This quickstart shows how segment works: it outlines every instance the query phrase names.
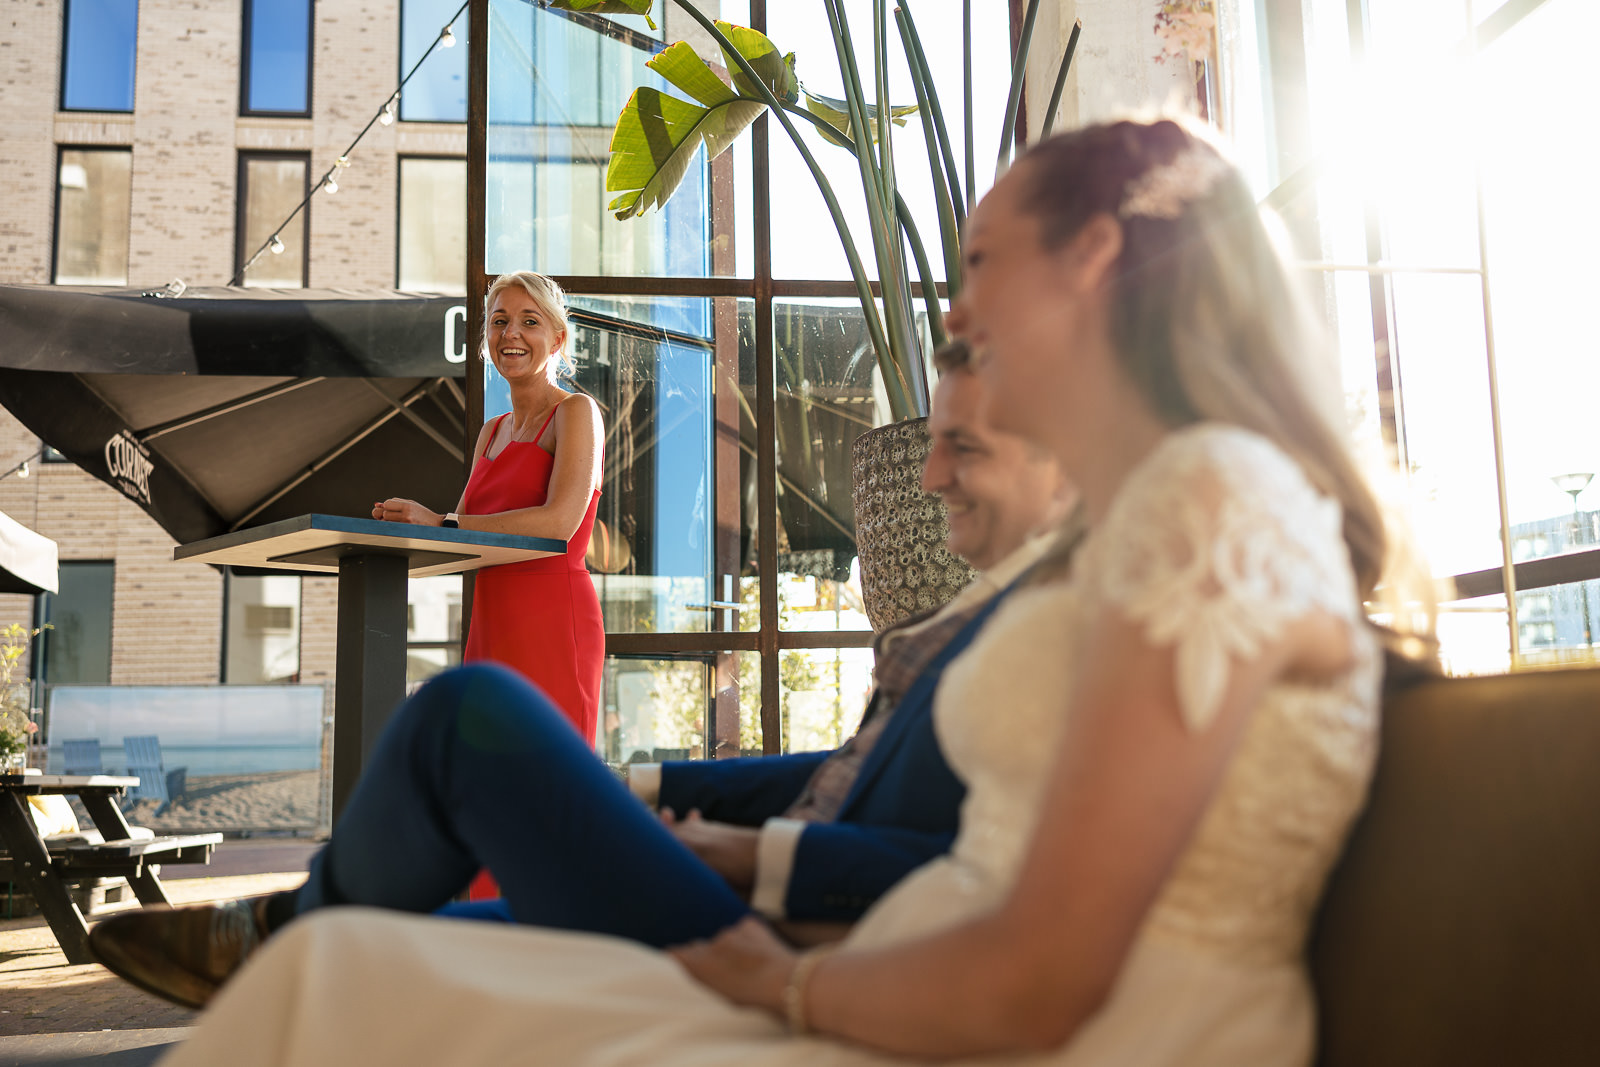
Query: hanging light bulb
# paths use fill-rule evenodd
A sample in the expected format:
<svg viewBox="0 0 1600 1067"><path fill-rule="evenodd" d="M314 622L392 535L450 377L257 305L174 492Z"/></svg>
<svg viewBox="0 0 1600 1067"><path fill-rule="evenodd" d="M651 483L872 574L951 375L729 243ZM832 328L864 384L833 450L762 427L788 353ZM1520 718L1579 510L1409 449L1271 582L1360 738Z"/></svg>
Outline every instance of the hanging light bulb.
<svg viewBox="0 0 1600 1067"><path fill-rule="evenodd" d="M269 248L272 254L277 255L282 254L285 249L285 245L278 234L274 234L271 238L269 244Z"/></svg>
<svg viewBox="0 0 1600 1067"><path fill-rule="evenodd" d="M395 114L397 101L400 93L396 92L385 104L382 112L379 117L380 124L387 126L392 125L395 120Z"/></svg>
<svg viewBox="0 0 1600 1067"><path fill-rule="evenodd" d="M16 469L17 476L21 479L25 479L29 477L31 473L29 462L25 459Z"/></svg>
<svg viewBox="0 0 1600 1067"><path fill-rule="evenodd" d="M346 155L341 155L335 160L335 165L340 168L346 168L350 166L350 158Z"/></svg>
<svg viewBox="0 0 1600 1067"><path fill-rule="evenodd" d="M324 180L323 186L325 191L329 194L337 193L338 189L338 184L331 174Z"/></svg>
<svg viewBox="0 0 1600 1067"><path fill-rule="evenodd" d="M456 40L451 25L447 25L440 34L440 42L442 46L447 48L454 47Z"/></svg>

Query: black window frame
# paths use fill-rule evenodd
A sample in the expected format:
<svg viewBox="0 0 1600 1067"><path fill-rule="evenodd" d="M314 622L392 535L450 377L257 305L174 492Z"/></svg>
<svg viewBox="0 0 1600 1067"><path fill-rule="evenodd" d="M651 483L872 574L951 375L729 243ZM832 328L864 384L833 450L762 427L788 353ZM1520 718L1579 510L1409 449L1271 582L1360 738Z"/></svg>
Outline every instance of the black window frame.
<svg viewBox="0 0 1600 1067"><path fill-rule="evenodd" d="M130 170L129 193L130 200L129 221L130 229L128 254L131 261L131 237L132 145L91 145L63 143L56 145L52 189L52 215L50 261L50 274L51 284L63 284L58 281L60 244L61 210L61 169L65 152L122 152L130 157ZM127 284L129 264L125 263L122 284Z"/></svg>
<svg viewBox="0 0 1600 1067"><path fill-rule="evenodd" d="M305 202L299 213L304 253L302 261L301 288L309 288L309 271L311 254L309 220L311 209L310 201L311 187L311 152L301 151L240 149L237 155L236 188L234 277L238 277L241 285L245 283L243 275L246 261L257 249L245 246L246 214L248 199L248 163L253 160L274 159L299 159L305 164L305 173L303 198Z"/></svg>
<svg viewBox="0 0 1600 1067"><path fill-rule="evenodd" d="M138 4L135 0L135 28L133 44L134 57L133 62L134 79L133 96L128 109L80 108L68 106L66 98L70 51L71 8L73 0L63 0L61 8L61 43L56 105L59 111L80 114L133 114L137 105Z"/></svg>
<svg viewBox="0 0 1600 1067"><path fill-rule="evenodd" d="M274 0L243 0L242 9L239 116L247 117L311 118L314 97L315 23L316 0L307 0L305 110L296 111L251 108L249 104L252 55L252 12L258 2L274 3Z"/></svg>

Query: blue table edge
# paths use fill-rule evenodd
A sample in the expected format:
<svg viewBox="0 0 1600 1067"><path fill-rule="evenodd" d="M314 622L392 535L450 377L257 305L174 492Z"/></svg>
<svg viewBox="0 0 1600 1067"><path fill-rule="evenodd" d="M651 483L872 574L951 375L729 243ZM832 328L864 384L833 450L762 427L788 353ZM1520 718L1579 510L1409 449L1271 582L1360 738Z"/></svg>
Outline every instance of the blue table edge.
<svg viewBox="0 0 1600 1067"><path fill-rule="evenodd" d="M240 530L174 547L173 560L182 560L206 553L264 540L276 536L310 530L323 530L339 533L392 536L439 542L443 545L461 544L561 553L567 552L567 541L558 539L405 524L367 518L321 514L309 514Z"/></svg>

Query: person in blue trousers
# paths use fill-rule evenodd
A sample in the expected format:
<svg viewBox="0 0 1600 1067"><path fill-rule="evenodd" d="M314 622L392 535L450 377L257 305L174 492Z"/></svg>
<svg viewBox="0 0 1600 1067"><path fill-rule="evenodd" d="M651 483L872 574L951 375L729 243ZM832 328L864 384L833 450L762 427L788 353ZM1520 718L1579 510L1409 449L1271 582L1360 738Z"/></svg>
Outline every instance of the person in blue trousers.
<svg viewBox="0 0 1600 1067"><path fill-rule="evenodd" d="M757 910L798 941L814 940L853 920L911 870L949 849L965 789L949 770L934 733L931 712L938 677L1055 537L1073 501L1052 460L1019 439L995 433L980 421L981 391L960 347L942 351L923 485L944 497L949 514L949 547L979 569L979 577L937 613L892 628L879 637L875 691L858 734L836 751L716 761L687 761L637 768L625 787L540 692L512 671L486 663L460 667L434 678L399 707L302 888L266 898L167 911L143 910L106 919L91 930L90 945L102 964L143 989L188 1006L201 1007L263 938L298 914L330 905L357 904L612 934L661 948L709 936ZM488 868L501 886L502 900L482 904L449 904L480 868Z"/></svg>

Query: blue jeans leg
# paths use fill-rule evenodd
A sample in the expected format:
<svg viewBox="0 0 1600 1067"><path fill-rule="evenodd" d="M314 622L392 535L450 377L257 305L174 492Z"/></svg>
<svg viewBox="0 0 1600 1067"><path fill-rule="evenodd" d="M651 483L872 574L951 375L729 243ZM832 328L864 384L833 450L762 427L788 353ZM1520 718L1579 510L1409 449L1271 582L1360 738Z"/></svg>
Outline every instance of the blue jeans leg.
<svg viewBox="0 0 1600 1067"><path fill-rule="evenodd" d="M297 912L344 902L419 912L434 912L462 890L480 867L487 867L499 883L511 916L519 923L614 934L660 947L709 936L746 915L749 907L716 873L674 838L595 755L544 695L520 676L498 665L476 664L441 673L400 706L381 738L326 846L313 860L309 880L297 895Z"/></svg>

